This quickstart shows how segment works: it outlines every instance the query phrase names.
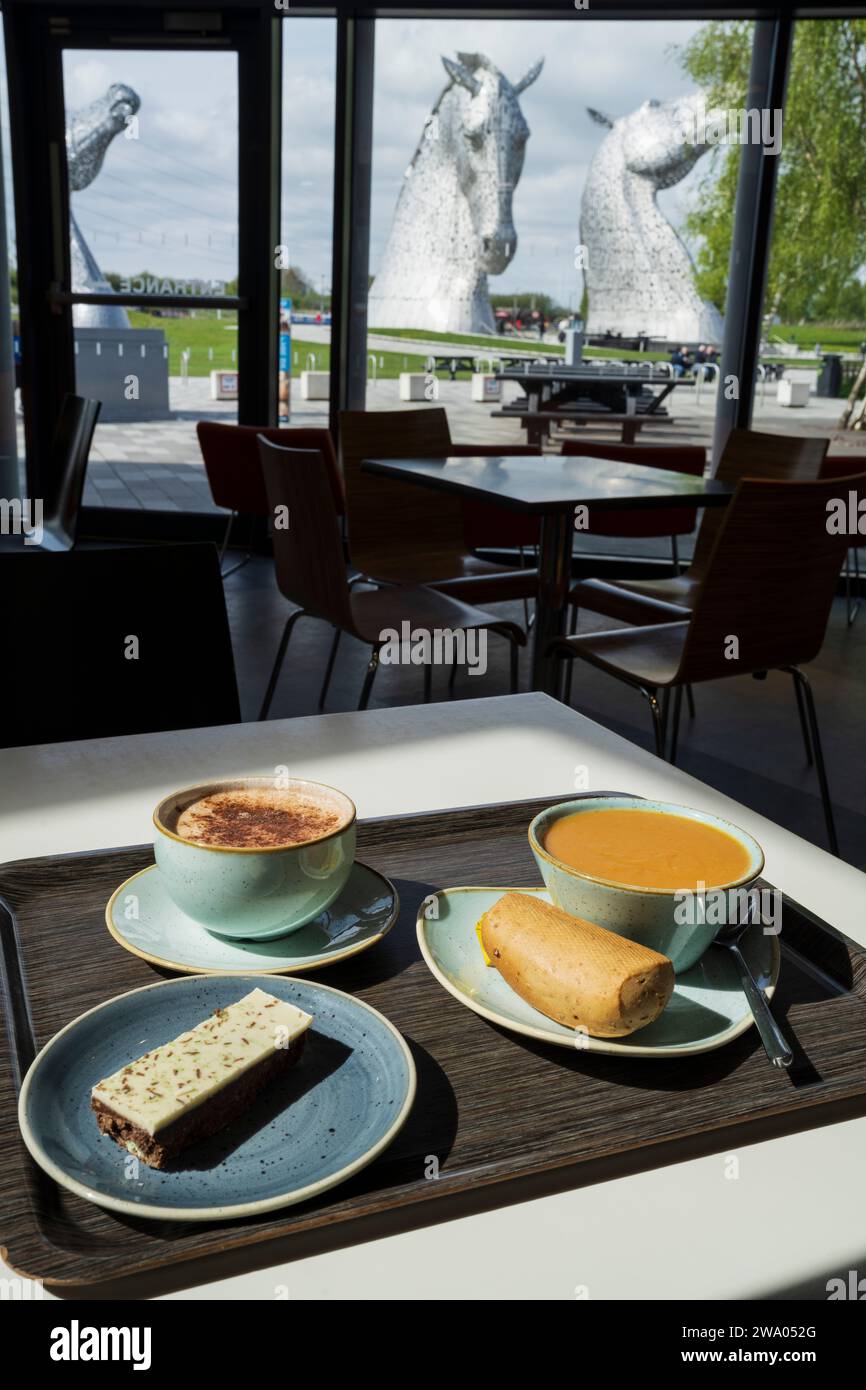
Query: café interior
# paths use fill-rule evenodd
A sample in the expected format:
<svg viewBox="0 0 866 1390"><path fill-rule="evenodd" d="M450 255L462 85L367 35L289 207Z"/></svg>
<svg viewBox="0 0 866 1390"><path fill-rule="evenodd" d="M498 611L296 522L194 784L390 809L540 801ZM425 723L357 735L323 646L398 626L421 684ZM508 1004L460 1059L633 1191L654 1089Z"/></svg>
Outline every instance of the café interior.
<svg viewBox="0 0 866 1390"><path fill-rule="evenodd" d="M590 221L545 181L520 202L538 148L569 162L569 103L546 105L557 32L573 33L573 82L580 86L579 31L724 23L748 27L746 105L775 112L802 100L799 33L866 14L861 6L653 3L433 4L188 0L177 10L162 0L2 0L5 57L0 234L0 417L7 656L0 733L3 898L17 914L30 980L42 966L28 934L56 891L99 944L69 959L82 1009L143 985L213 968L195 956L172 977L169 947L117 945L124 928L100 921L109 888L150 859L151 811L173 789L283 773L341 789L356 805L366 861L399 883L403 943L390 971L385 944L320 980L372 1002L419 1047L417 1119L349 1191L368 1220L382 1191L412 1186L411 1158L449 1133L464 1168L503 1184L579 1161L538 1113L538 1136L515 1161L437 1051L435 1013L461 1010L434 941L415 945L415 913L443 884L538 884L524 841L542 802L622 796L696 808L744 830L795 913L791 932L843 932L853 958L864 936L866 619L860 587L866 556L866 447L853 410L866 345L839 352L840 387L828 349L796 350L769 297L787 164L755 142L736 151L716 345L685 368L670 363L679 338L595 330L573 251ZM388 233L399 183L402 210L420 166L430 129L399 129L400 92L410 103L410 66L384 102L385 73L399 73L399 35L408 33L462 109L505 87L529 123L522 172L494 185L498 219L512 219L528 287L558 225L572 283L560 317L511 309L482 329L400 328L375 295L416 271ZM40 1261L28 1216L15 1208L9 1247L19 1267L77 1284L149 1276L143 1297L184 1283L176 1268L157 1282L159 1233L142 1217L122 1249L108 1200L81 1222L76 1186L58 1218L84 1233ZM546 1070L566 1135L580 1058L560 1069L557 1049L523 1038L515 1094ZM707 1255L706 1289L751 1292L792 1283L777 1265L726 1277ZM212 1278L257 1279L193 1222L182 1252L214 1260ZM397 989L416 970L434 991L429 1038ZM453 157L484 160L507 126L491 111ZM77 1011L49 985L35 1029L38 1046ZM525 72L493 68L499 35L524 25ZM656 95L611 83L608 125ZM484 284L495 293L497 227L482 225ZM804 1023L798 1042L829 1048L835 1026ZM442 1215L478 1217L457 1180ZM464 1008L465 1018L507 1050L510 1034ZM745 1065L773 1078L756 1031ZM454 225L453 275L475 211ZM334 1232L301 1252L337 1259ZM306 283L292 269L317 254L324 267ZM672 1256L660 1297L683 1293ZM337 1209L313 1187L303 1213ZM585 1083L603 1091L602 1055ZM536 1185L521 1198L565 1201ZM431 1287L413 1263L409 1291ZM317 250L303 244L315 209ZM838 1255L829 1236L815 1268ZM74 866L94 854L89 881Z"/></svg>

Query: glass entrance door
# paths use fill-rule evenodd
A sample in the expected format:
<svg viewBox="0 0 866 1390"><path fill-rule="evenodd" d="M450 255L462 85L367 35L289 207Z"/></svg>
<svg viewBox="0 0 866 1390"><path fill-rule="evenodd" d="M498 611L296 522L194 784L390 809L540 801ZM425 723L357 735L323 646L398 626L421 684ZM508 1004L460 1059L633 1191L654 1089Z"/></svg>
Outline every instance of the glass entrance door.
<svg viewBox="0 0 866 1390"><path fill-rule="evenodd" d="M236 421L238 388L238 57L234 51L170 52L74 48L63 53L72 314L76 392L103 402L86 483L85 505L164 511L216 512L201 462L195 427L200 420Z"/></svg>

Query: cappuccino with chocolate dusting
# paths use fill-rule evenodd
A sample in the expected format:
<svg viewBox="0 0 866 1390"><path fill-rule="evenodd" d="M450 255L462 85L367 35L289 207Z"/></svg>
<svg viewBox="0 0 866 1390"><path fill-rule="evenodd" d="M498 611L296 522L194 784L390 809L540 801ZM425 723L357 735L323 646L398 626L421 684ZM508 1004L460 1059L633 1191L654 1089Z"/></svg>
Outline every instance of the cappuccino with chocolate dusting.
<svg viewBox="0 0 866 1390"><path fill-rule="evenodd" d="M176 823L176 834L185 840L204 845L250 849L262 849L299 844L316 840L336 832L348 823L348 817L332 803L307 797L297 790L256 787L214 792L193 803L180 814Z"/></svg>

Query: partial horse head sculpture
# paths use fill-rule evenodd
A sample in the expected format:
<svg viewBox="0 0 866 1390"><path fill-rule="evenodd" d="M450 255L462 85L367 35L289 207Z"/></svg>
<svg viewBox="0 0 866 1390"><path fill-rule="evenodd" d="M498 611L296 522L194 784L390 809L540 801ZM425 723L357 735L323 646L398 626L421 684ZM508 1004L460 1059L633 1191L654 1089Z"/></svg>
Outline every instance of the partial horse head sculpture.
<svg viewBox="0 0 866 1390"><path fill-rule="evenodd" d="M91 184L100 171L109 145L140 108L140 98L129 86L114 83L104 96L68 116L66 131L67 166L70 192L81 191ZM70 214L72 289L81 293L105 292L110 289L72 214ZM128 314L121 306L79 305L73 306L73 322L76 327L121 328L129 326Z"/></svg>
<svg viewBox="0 0 866 1390"><path fill-rule="evenodd" d="M520 107L519 96L539 76L544 60L540 60L515 85L483 54L459 53L457 61L442 57L449 81L432 110L405 175L389 240L369 298L370 326L416 327L457 331L492 331L494 326L487 287L487 274L501 274L513 258L517 243L513 214L513 194L522 170L529 129Z"/></svg>
<svg viewBox="0 0 866 1390"><path fill-rule="evenodd" d="M691 131L700 135L702 116L707 126L718 113L706 110L701 92L668 102L646 101L631 114L616 120L590 108L591 119L610 130L591 162L583 194L579 234L584 251L584 269L589 305L586 330L591 333L618 333L629 338L641 335L677 342L720 341L723 325L717 307L700 299L695 286L695 270L687 249L656 203L657 191L675 186L687 175L710 146L692 138Z"/></svg>
<svg viewBox="0 0 866 1390"><path fill-rule="evenodd" d="M89 185L100 171L108 147L112 140L127 124L129 120L140 109L140 98L129 86L114 83L105 95L69 116L66 131L67 160L70 190L79 191Z"/></svg>

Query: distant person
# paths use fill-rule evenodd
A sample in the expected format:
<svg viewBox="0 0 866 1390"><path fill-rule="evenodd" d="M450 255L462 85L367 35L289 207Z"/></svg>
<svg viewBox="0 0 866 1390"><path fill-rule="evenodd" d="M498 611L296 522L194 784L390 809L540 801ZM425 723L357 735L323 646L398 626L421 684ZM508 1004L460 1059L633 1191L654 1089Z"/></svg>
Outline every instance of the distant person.
<svg viewBox="0 0 866 1390"><path fill-rule="evenodd" d="M697 366L701 366L705 363L707 348L705 344L699 344L695 356L695 362Z"/></svg>
<svg viewBox="0 0 866 1390"><path fill-rule="evenodd" d="M496 320L496 330L499 335L504 335L505 331L506 321L504 316L499 316Z"/></svg>
<svg viewBox="0 0 866 1390"><path fill-rule="evenodd" d="M718 351L713 344L707 344L705 350L704 361L708 364L717 364L719 355Z"/></svg>
<svg viewBox="0 0 866 1390"><path fill-rule="evenodd" d="M679 349L674 352L671 357L671 362L675 376L680 377L691 371L693 363L688 347L683 344Z"/></svg>

